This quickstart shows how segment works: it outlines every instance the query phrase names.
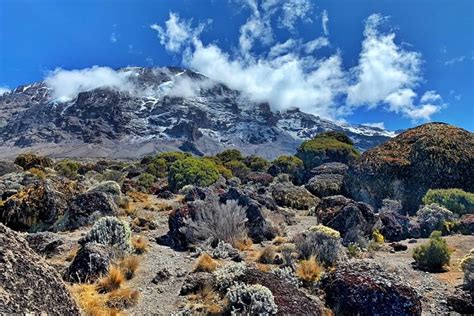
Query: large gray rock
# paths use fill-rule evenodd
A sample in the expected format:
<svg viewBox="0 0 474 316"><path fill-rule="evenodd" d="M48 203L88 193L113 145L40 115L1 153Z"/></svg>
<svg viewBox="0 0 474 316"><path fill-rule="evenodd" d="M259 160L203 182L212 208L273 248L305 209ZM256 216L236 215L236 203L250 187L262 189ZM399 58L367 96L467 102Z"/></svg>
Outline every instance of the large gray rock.
<svg viewBox="0 0 474 316"><path fill-rule="evenodd" d="M332 174L345 175L348 169L348 165L338 162L332 162L328 163L325 163L319 166L312 169L311 170L311 175Z"/></svg>
<svg viewBox="0 0 474 316"><path fill-rule="evenodd" d="M283 183L276 183L272 185L270 189L273 197L278 205L284 207L288 207L301 210L307 210L318 205L320 200L303 187L293 185L291 182L285 182Z"/></svg>
<svg viewBox="0 0 474 316"><path fill-rule="evenodd" d="M323 197L342 194L343 183L343 179L344 179L343 175L335 174L321 174L315 176L309 180L307 184L305 185L306 189L316 196Z"/></svg>
<svg viewBox="0 0 474 316"><path fill-rule="evenodd" d="M16 172L20 172L23 170L20 167L11 161L3 160L1 160L0 163L0 177L6 174Z"/></svg>
<svg viewBox="0 0 474 316"><path fill-rule="evenodd" d="M80 311L57 272L51 267L37 254L29 247L27 242L20 234L13 231L0 223L0 315L23 315L27 314L44 315L81 315Z"/></svg>

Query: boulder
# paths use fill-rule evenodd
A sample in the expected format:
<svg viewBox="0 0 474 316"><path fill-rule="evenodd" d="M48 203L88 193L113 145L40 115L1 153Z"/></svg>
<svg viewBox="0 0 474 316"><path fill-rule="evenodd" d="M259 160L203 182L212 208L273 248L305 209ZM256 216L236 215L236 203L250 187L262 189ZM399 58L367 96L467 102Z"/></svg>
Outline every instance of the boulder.
<svg viewBox="0 0 474 316"><path fill-rule="evenodd" d="M268 186L272 183L273 179L273 176L267 173L261 172L251 172L245 177L245 182L248 182L261 185L264 186Z"/></svg>
<svg viewBox="0 0 474 316"><path fill-rule="evenodd" d="M343 183L343 175L335 174L320 174L315 176L311 178L305 186L308 191L318 197L323 197L335 195L338 195L342 193Z"/></svg>
<svg viewBox="0 0 474 316"><path fill-rule="evenodd" d="M19 166L12 162L11 161L1 160L0 163L0 177L6 175L4 174L13 173L21 172L22 170Z"/></svg>
<svg viewBox="0 0 474 316"><path fill-rule="evenodd" d="M454 222L455 218L453 213L445 208L436 204L430 204L422 207L417 213L418 221L420 225L421 233L421 237L429 237L431 233L435 230L443 231L443 227L445 222Z"/></svg>
<svg viewBox="0 0 474 316"><path fill-rule="evenodd" d="M341 315L421 315L422 307L421 298L414 289L408 286L391 275L380 266L374 263L367 261L362 261L356 262L352 261L347 263L339 265L336 269L326 274L322 281L322 288L326 294L326 304Z"/></svg>
<svg viewBox="0 0 474 316"><path fill-rule="evenodd" d="M374 211L368 204L357 202L339 195L340 196L332 196L323 198L320 204L312 211L312 215L316 216L321 224L332 228L340 232L340 233L343 238L344 245L353 242L361 242L360 238L370 238L372 234L373 228L376 221L376 217Z"/></svg>
<svg viewBox="0 0 474 316"><path fill-rule="evenodd" d="M108 194L115 197L120 197L121 195L121 190L120 186L117 182L113 181L104 181L91 188L88 192L102 192L106 194Z"/></svg>
<svg viewBox="0 0 474 316"><path fill-rule="evenodd" d="M332 162L328 163L325 163L319 166L312 169L310 173L314 176L316 175L329 174L345 175L349 167L345 164L338 162Z"/></svg>
<svg viewBox="0 0 474 316"><path fill-rule="evenodd" d="M64 223L64 227L58 227L58 230L67 229L76 229L85 225L90 224L97 220L98 218L106 216L118 216L118 208L111 196L102 192L88 192L79 195L74 198L68 211L66 218L66 223Z"/></svg>
<svg viewBox="0 0 474 316"><path fill-rule="evenodd" d="M31 233L26 235L26 239L29 245L34 251L43 256L50 257L59 253L60 251L60 247L64 244L64 240L58 234L50 232L39 232L37 233Z"/></svg>
<svg viewBox="0 0 474 316"><path fill-rule="evenodd" d="M397 212L389 211L384 211L379 214L380 225L379 229L386 241L394 242L399 241L410 238L420 238L420 233L419 226L417 223L413 223L408 217L401 214Z"/></svg>
<svg viewBox="0 0 474 316"><path fill-rule="evenodd" d="M458 224L458 231L466 235L474 235L474 214L466 214L461 217Z"/></svg>
<svg viewBox="0 0 474 316"><path fill-rule="evenodd" d="M303 187L296 186L289 182L285 182L283 183L277 183L271 186L271 192L273 197L278 205L282 207L288 207L301 210L307 210L318 205L320 200Z"/></svg>
<svg viewBox="0 0 474 316"><path fill-rule="evenodd" d="M9 197L15 194L26 186L40 181L36 176L28 172L21 172L17 173L8 173L0 177L0 196L2 200L6 200Z"/></svg>
<svg viewBox="0 0 474 316"><path fill-rule="evenodd" d="M354 199L366 202L377 208L381 206L382 200L386 198L401 200L404 210L412 214L417 211L423 197L429 189L442 188L460 188L467 192L474 192L474 134L466 130L442 123L429 123L408 130L385 143L363 153L361 157L350 166L345 178L345 187Z"/></svg>
<svg viewBox="0 0 474 316"><path fill-rule="evenodd" d="M451 308L456 312L463 315L470 315L474 314L474 291L465 291L461 289L456 289L454 293L447 297L447 305Z"/></svg>
<svg viewBox="0 0 474 316"><path fill-rule="evenodd" d="M65 273L65 279L71 282L93 282L103 275L107 274L109 267L113 260L118 256L118 252L115 251L109 246L96 243L85 243L79 250Z"/></svg>
<svg viewBox="0 0 474 316"><path fill-rule="evenodd" d="M25 171L30 169L33 168L50 168L54 165L51 159L47 157L38 156L33 154L21 154L15 159L14 163L18 165L24 169Z"/></svg>
<svg viewBox="0 0 474 316"><path fill-rule="evenodd" d="M5 315L23 315L27 314L46 315L81 315L80 311L75 302L69 293L59 274L42 259L42 257L34 252L23 237L0 223L0 314Z"/></svg>

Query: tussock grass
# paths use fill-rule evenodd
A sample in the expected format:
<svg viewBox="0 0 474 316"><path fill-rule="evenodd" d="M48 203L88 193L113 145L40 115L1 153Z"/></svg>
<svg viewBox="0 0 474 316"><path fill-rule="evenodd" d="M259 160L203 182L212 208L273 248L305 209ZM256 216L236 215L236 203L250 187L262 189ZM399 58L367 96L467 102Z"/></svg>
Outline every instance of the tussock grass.
<svg viewBox="0 0 474 316"><path fill-rule="evenodd" d="M193 271L198 272L212 272L216 270L218 266L218 264L210 255L205 252L200 255L196 261Z"/></svg>

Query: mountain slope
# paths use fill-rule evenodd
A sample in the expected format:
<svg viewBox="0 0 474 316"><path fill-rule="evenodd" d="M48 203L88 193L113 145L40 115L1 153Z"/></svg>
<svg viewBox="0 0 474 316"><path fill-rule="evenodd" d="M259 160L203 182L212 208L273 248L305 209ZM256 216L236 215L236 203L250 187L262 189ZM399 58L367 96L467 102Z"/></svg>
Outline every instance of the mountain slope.
<svg viewBox="0 0 474 316"><path fill-rule="evenodd" d="M302 141L324 131L337 130L346 132L363 151L385 141L394 134L379 128L341 124L319 118L296 109L281 113L271 111L267 103L256 104L248 100L240 93L190 70L175 68L145 68L129 67L117 70L127 78L127 88L99 88L80 92L72 98L57 97L55 90L44 81L20 87L0 97L0 158L15 155L19 152L33 150L55 156L132 158L154 152L180 149L198 154L212 154L225 148L236 147L248 154L257 154L270 159L282 154L293 154Z"/></svg>

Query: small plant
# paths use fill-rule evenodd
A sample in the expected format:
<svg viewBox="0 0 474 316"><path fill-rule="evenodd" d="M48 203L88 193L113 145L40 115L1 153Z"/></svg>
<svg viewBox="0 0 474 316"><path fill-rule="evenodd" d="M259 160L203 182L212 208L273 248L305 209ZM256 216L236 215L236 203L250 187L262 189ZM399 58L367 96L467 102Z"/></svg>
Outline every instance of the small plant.
<svg viewBox="0 0 474 316"><path fill-rule="evenodd" d="M208 239L221 240L235 246L238 241L244 240L247 236L247 230L245 225L247 220L246 215L246 208L238 205L237 201L233 200L228 200L225 205L215 201L204 204L199 208L194 219L190 218L185 220L185 225L181 231L186 235L188 240L195 242L203 241Z"/></svg>
<svg viewBox="0 0 474 316"><path fill-rule="evenodd" d="M281 268L275 268L270 271L278 277L284 280L288 283L293 285L296 287L300 287L301 285L301 281L296 277L295 273L291 267L288 266Z"/></svg>
<svg viewBox="0 0 474 316"><path fill-rule="evenodd" d="M109 269L108 273L106 276L99 280L97 287L99 293L104 293L111 292L117 289L119 289L123 282L124 282L125 278L122 272L118 267L112 266Z"/></svg>
<svg viewBox="0 0 474 316"><path fill-rule="evenodd" d="M243 180L247 179L247 175L251 172L250 170L243 162L235 160L233 160L228 162L224 163L225 168L229 169L235 177L237 177Z"/></svg>
<svg viewBox="0 0 474 316"><path fill-rule="evenodd" d="M110 216L108 217L104 217L98 220L87 234L81 241L82 243L95 242L106 245L115 246L119 249L125 252L129 252L131 249L131 245L130 238L131 234L129 225L115 217Z"/></svg>
<svg viewBox="0 0 474 316"><path fill-rule="evenodd" d="M34 167L30 169L29 168L28 172L36 176L37 177L42 180L46 179L46 172L41 169Z"/></svg>
<svg viewBox="0 0 474 316"><path fill-rule="evenodd" d="M253 241L248 237L243 238L243 239L236 241L235 248L241 251L250 250L251 250L253 246Z"/></svg>
<svg viewBox="0 0 474 316"><path fill-rule="evenodd" d="M283 173L284 174L294 175L303 167L303 163L301 159L293 156L280 156L272 162L267 172L273 176L276 176Z"/></svg>
<svg viewBox="0 0 474 316"><path fill-rule="evenodd" d="M245 263L232 263L228 265L220 268L219 268L213 273L215 277L216 281L216 286L220 291L224 291L230 286L234 283L234 281L245 274L247 270L247 267Z"/></svg>
<svg viewBox="0 0 474 316"><path fill-rule="evenodd" d="M125 277L128 280L132 279L135 275L136 271L137 271L140 264L140 259L136 256L127 256L120 261L119 266Z"/></svg>
<svg viewBox="0 0 474 316"><path fill-rule="evenodd" d="M134 236L132 239L132 245L136 254L142 254L148 251L148 241L144 236L138 235L139 236Z"/></svg>
<svg viewBox="0 0 474 316"><path fill-rule="evenodd" d="M317 281L321 278L323 272L323 268L319 264L314 256L313 256L308 259L300 261L296 269L296 276L306 284L310 284Z"/></svg>
<svg viewBox="0 0 474 316"><path fill-rule="evenodd" d="M284 244L288 242L287 238L286 238L282 236L277 236L272 240L272 244L276 246L278 246Z"/></svg>
<svg viewBox="0 0 474 316"><path fill-rule="evenodd" d="M107 303L105 304L110 308L121 310L126 309L134 306L138 303L139 297L139 291L127 288L122 289L118 289L114 291L109 294Z"/></svg>
<svg viewBox="0 0 474 316"><path fill-rule="evenodd" d="M347 247L347 252L349 257L352 258L360 258L361 256L361 250L359 246L355 243L349 243Z"/></svg>
<svg viewBox="0 0 474 316"><path fill-rule="evenodd" d="M384 244L385 240L384 241L384 237L377 228L372 233L373 240L377 243L380 244Z"/></svg>
<svg viewBox="0 0 474 316"><path fill-rule="evenodd" d="M218 266L218 264L210 255L205 252L203 252L198 258L195 264L193 271L198 272L212 272L216 270Z"/></svg>
<svg viewBox="0 0 474 316"><path fill-rule="evenodd" d="M76 162L69 160L62 160L56 164L55 168L58 172L60 174L70 179L74 179L77 177L79 168L80 168L80 164Z"/></svg>
<svg viewBox="0 0 474 316"><path fill-rule="evenodd" d="M429 236L433 231L437 230L442 231L444 227L444 223L447 222L454 221L455 218L453 213L447 209L443 207L436 204L429 204L431 205L426 205L420 208L417 213L418 221L420 224L421 232L422 236Z"/></svg>
<svg viewBox="0 0 474 316"><path fill-rule="evenodd" d="M413 253L413 257L418 267L425 270L432 271L438 271L442 270L444 266L449 264L450 258L450 252L447 245L445 239L441 238L441 231L434 231L431 235L428 243L419 246L414 249Z"/></svg>
<svg viewBox="0 0 474 316"><path fill-rule="evenodd" d="M318 225L310 227L309 230L310 231L315 232L319 232L331 237L336 238L340 238L341 236L339 232L338 231L327 226L321 225L323 224L318 224Z"/></svg>
<svg viewBox="0 0 474 316"><path fill-rule="evenodd" d="M148 191L155 182L156 180L155 176L149 173L141 173L137 181L138 186L139 185L142 190L147 191Z"/></svg>
<svg viewBox="0 0 474 316"><path fill-rule="evenodd" d="M460 189L430 189L425 195L422 200L423 204L427 205L435 203L446 208L454 213L459 215L468 214L474 214L474 193L466 192Z"/></svg>
<svg viewBox="0 0 474 316"><path fill-rule="evenodd" d="M251 171L256 172L264 172L268 169L269 165L269 162L263 158L258 156L252 155L245 157L243 161L244 163Z"/></svg>
<svg viewBox="0 0 474 316"><path fill-rule="evenodd" d="M317 260L325 265L330 266L335 265L337 261L344 260L346 256L344 248L341 243L340 238L335 238L324 233L308 231L295 236L294 241L298 252L303 259L308 259L313 256L315 256Z"/></svg>
<svg viewBox="0 0 474 316"><path fill-rule="evenodd" d="M276 253L275 250L275 246L271 245L267 245L269 246L264 247L259 253L257 260L259 263L268 264L272 264L275 258Z"/></svg>
<svg viewBox="0 0 474 316"><path fill-rule="evenodd" d="M250 285L238 283L230 287L226 295L229 302L229 309L235 312L253 315L261 315L276 314L278 310L277 306L275 303L272 292L268 288L258 284Z"/></svg>
<svg viewBox="0 0 474 316"><path fill-rule="evenodd" d="M122 183L123 182L125 178L125 174L120 171L116 170L106 170L102 173L102 177L103 181L113 181L118 183Z"/></svg>
<svg viewBox="0 0 474 316"><path fill-rule="evenodd" d="M281 256L282 260L283 261L282 266L288 267L292 267L294 262L294 259L298 256L295 245L290 243L285 243L278 247L278 250Z"/></svg>
<svg viewBox="0 0 474 316"><path fill-rule="evenodd" d="M229 149L222 151L223 152L217 154L216 156L222 163L226 163L232 161L242 161L243 159L243 157L240 151L236 149Z"/></svg>

